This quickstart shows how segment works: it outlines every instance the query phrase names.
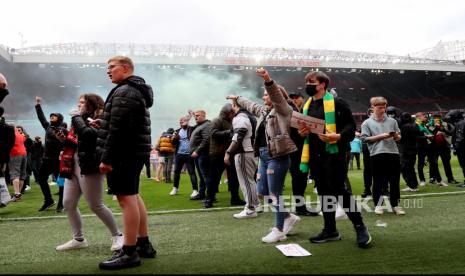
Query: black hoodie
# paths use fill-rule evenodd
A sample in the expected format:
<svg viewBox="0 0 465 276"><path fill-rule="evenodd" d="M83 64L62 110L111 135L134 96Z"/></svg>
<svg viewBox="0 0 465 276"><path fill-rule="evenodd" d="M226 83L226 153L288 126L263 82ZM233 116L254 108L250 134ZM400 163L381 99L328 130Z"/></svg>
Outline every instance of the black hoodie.
<svg viewBox="0 0 465 276"><path fill-rule="evenodd" d="M98 132L97 147L97 151L101 156L101 161L106 164L112 165L125 160L132 160L135 158L148 158L151 150L151 125L149 109L153 104L153 92L151 86L146 84L143 78L136 76L131 76L120 83L114 88L110 92L105 102L104 112L102 118L101 127Z"/></svg>
<svg viewBox="0 0 465 276"><path fill-rule="evenodd" d="M52 123L52 122L47 121L40 104L35 106L37 115L39 120L41 124L45 130L45 137L44 154L43 158L48 159L59 160L59 155L63 148L63 142L59 141L56 137L55 133L60 130L67 134L67 130L61 126L63 122L63 115L59 113L51 113L50 116L54 115L58 117L57 121Z"/></svg>

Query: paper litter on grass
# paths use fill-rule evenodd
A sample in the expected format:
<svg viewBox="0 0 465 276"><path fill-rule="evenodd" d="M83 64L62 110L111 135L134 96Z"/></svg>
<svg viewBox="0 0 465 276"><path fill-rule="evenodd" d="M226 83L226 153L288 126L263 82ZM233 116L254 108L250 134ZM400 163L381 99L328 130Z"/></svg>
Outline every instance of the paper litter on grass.
<svg viewBox="0 0 465 276"><path fill-rule="evenodd" d="M302 247L300 245L292 243L293 244L288 244L276 245L276 249L277 247L285 256L292 257L296 257L311 256L312 254Z"/></svg>

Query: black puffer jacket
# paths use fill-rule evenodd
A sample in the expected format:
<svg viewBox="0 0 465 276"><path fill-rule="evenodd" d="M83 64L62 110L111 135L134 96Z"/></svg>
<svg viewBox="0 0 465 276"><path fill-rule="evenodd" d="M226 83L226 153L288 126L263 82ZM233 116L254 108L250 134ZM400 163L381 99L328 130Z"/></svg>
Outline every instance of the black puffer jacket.
<svg viewBox="0 0 465 276"><path fill-rule="evenodd" d="M10 152L14 145L15 141L15 134L14 127L5 123L5 119L2 117L0 117L0 164L4 164L9 162L10 156Z"/></svg>
<svg viewBox="0 0 465 276"><path fill-rule="evenodd" d="M63 115L59 113L53 113L49 115L54 115L58 117L58 121L51 123L46 119L40 104L35 106L38 118L42 125L45 130L45 143L44 148L45 146L43 158L46 159L52 159L57 160L59 159L59 155L63 148L63 143L56 138L55 133L55 129L63 131L66 136L67 130L61 126L63 122Z"/></svg>
<svg viewBox="0 0 465 276"><path fill-rule="evenodd" d="M98 131L97 148L98 154L101 154L101 162L111 165L124 160L138 158L149 158L151 149L151 127L150 114L148 109L153 105L153 92L150 85L145 84L145 80L137 76L131 76L117 85L109 94L105 102L104 112L102 118L101 127Z"/></svg>
<svg viewBox="0 0 465 276"><path fill-rule="evenodd" d="M88 115L84 115L80 116L76 116L72 117L72 126L74 127L74 131L78 138L78 146L77 148L79 160L79 164L81 171L82 175L97 173L99 172L100 156L96 151L97 143L97 129L90 127L87 122Z"/></svg>

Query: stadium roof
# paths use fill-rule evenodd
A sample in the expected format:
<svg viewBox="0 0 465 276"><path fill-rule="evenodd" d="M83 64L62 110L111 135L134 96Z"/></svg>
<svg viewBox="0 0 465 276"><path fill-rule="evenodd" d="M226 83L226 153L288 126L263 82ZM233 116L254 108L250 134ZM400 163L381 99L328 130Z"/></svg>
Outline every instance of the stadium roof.
<svg viewBox="0 0 465 276"><path fill-rule="evenodd" d="M410 56L403 56L332 50L281 48L210 46L174 45L105 43L62 43L42 46L19 48L0 47L0 55L11 62L22 63L106 63L109 57L116 55L129 55L136 63L147 64L196 64L229 65L268 66L301 67L351 68L366 69L377 69L453 71L465 72L465 66L464 61L448 60L418 55L418 57Z"/></svg>
<svg viewBox="0 0 465 276"><path fill-rule="evenodd" d="M412 53L411 56L419 58L441 60L456 61L460 61L463 63L465 60L465 40L460 41L456 40L452 41L445 42L439 41L438 44L431 48L426 49L418 52Z"/></svg>

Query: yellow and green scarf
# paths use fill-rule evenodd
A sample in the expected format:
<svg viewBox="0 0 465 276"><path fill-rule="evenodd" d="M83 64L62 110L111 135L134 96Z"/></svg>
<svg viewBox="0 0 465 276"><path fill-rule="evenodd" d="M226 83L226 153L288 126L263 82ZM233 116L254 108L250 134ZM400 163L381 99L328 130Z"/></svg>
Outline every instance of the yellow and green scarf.
<svg viewBox="0 0 465 276"><path fill-rule="evenodd" d="M334 96L330 93L326 92L323 98L324 111L325 117L325 133L336 133L335 105ZM300 170L306 174L309 170L310 151L309 142L309 137L307 136L304 141L304 144L301 157ZM326 143L326 152L333 154L338 152L337 140L332 142ZM308 110L312 100L312 97L310 97L305 104L303 110L303 115L308 115Z"/></svg>

